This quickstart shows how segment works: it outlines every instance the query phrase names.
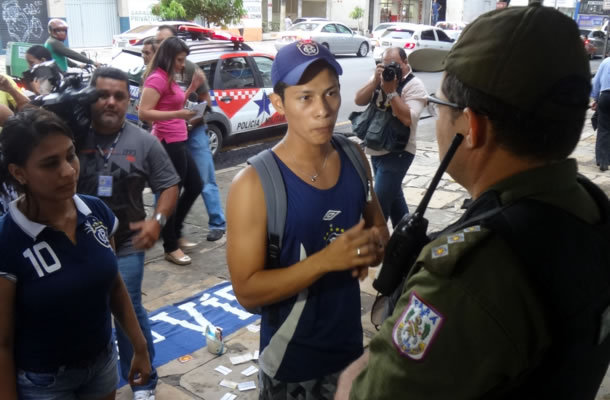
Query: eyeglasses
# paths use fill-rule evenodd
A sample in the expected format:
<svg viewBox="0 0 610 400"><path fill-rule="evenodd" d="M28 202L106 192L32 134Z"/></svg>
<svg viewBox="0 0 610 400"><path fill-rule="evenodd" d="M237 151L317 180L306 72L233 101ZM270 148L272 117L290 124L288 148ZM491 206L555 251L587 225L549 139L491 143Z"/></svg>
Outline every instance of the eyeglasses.
<svg viewBox="0 0 610 400"><path fill-rule="evenodd" d="M439 114L438 109L438 105L443 105L458 110L462 110L465 108L457 104L443 100L432 94L427 96L428 106L428 112L434 119L438 119Z"/></svg>

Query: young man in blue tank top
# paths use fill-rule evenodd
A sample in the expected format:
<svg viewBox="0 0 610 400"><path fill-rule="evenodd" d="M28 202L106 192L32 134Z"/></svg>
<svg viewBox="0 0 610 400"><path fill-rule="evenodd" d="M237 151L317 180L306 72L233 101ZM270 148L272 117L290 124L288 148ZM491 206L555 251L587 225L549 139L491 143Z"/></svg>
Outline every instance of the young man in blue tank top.
<svg viewBox="0 0 610 400"><path fill-rule="evenodd" d="M339 79L342 69L326 48L312 41L300 41L282 48L278 53L272 68L274 92L270 98L275 109L287 118L288 128L285 138L272 149L286 186L287 208L285 226L278 265L272 268L267 259L267 218L265 198L259 176L251 165L235 176L227 201L227 260L235 292L240 303L248 309L262 307L260 374L259 378L261 399L328 399L333 397L338 374L363 352L359 281L368 275L368 267L381 263L388 230L376 196L367 197L358 173L341 149L332 147L331 140L341 101ZM372 178L369 168L367 174L370 183Z"/></svg>

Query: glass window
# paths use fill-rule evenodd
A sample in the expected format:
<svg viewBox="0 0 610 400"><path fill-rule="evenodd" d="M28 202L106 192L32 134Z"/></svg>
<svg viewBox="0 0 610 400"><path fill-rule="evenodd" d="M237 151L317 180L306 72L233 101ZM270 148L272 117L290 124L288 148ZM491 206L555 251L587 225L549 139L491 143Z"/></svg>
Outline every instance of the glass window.
<svg viewBox="0 0 610 400"><path fill-rule="evenodd" d="M254 62L255 62L263 80L263 87L267 88L271 88L273 87L272 83L271 74L273 60L271 58L258 56L253 58Z"/></svg>
<svg viewBox="0 0 610 400"><path fill-rule="evenodd" d="M335 24L328 24L322 28L322 32L329 33L337 33L337 29L335 26Z"/></svg>
<svg viewBox="0 0 610 400"><path fill-rule="evenodd" d="M390 23L381 23L383 24L379 24L374 30L375 31L377 31L385 29L388 27L394 25Z"/></svg>
<svg viewBox="0 0 610 400"><path fill-rule="evenodd" d="M433 30L427 30L421 32L421 40L429 40L434 41L436 40Z"/></svg>
<svg viewBox="0 0 610 400"><path fill-rule="evenodd" d="M340 24L336 24L337 30L339 33L350 34L353 32L348 28L345 26Z"/></svg>
<svg viewBox="0 0 610 400"><path fill-rule="evenodd" d="M438 36L438 40L444 42L452 42L452 40L446 33L441 30L436 30L437 36Z"/></svg>
<svg viewBox="0 0 610 400"><path fill-rule="evenodd" d="M292 26L289 30L290 31L312 31L316 29L319 25L318 23L303 22L303 23L296 24Z"/></svg>
<svg viewBox="0 0 610 400"><path fill-rule="evenodd" d="M224 59L220 67L220 76L223 89L231 89L254 88L255 86L254 73L244 57L234 57L232 58Z"/></svg>
<svg viewBox="0 0 610 400"><path fill-rule="evenodd" d="M413 36L413 31L409 30L387 30L382 36L383 38L404 39L409 39Z"/></svg>
<svg viewBox="0 0 610 400"><path fill-rule="evenodd" d="M214 61L206 62L205 64L201 64L199 65L200 67L203 71L206 77L207 82L210 87L210 89L214 89L214 79L217 62L215 59Z"/></svg>

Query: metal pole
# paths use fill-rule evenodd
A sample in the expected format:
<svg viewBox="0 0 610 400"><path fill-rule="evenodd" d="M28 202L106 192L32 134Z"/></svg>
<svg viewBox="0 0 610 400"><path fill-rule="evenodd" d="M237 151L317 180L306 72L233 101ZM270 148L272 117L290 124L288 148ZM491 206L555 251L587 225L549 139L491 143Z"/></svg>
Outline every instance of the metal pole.
<svg viewBox="0 0 610 400"><path fill-rule="evenodd" d="M607 24L606 25L606 32L604 32L606 37L604 39L604 51L602 55L602 60L608 56L608 32L610 32L609 27L610 29L610 23L609 23Z"/></svg>

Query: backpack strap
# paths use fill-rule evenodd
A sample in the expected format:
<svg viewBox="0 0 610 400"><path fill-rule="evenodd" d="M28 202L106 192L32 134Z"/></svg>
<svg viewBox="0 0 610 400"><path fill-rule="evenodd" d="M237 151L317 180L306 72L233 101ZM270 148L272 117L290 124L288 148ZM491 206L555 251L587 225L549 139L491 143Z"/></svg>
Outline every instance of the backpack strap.
<svg viewBox="0 0 610 400"><path fill-rule="evenodd" d="M333 134L331 141L335 147L338 147L342 149L349 159L359 175L363 185L367 202L372 201L371 188L371 184L367 174L367 165L360 152L357 144L341 134Z"/></svg>
<svg viewBox="0 0 610 400"><path fill-rule="evenodd" d="M283 177L270 149L268 149L250 158L246 161L254 167L258 174L264 191L267 215L268 249L267 253L270 268L274 268L278 266L285 224L287 209L287 200Z"/></svg>

